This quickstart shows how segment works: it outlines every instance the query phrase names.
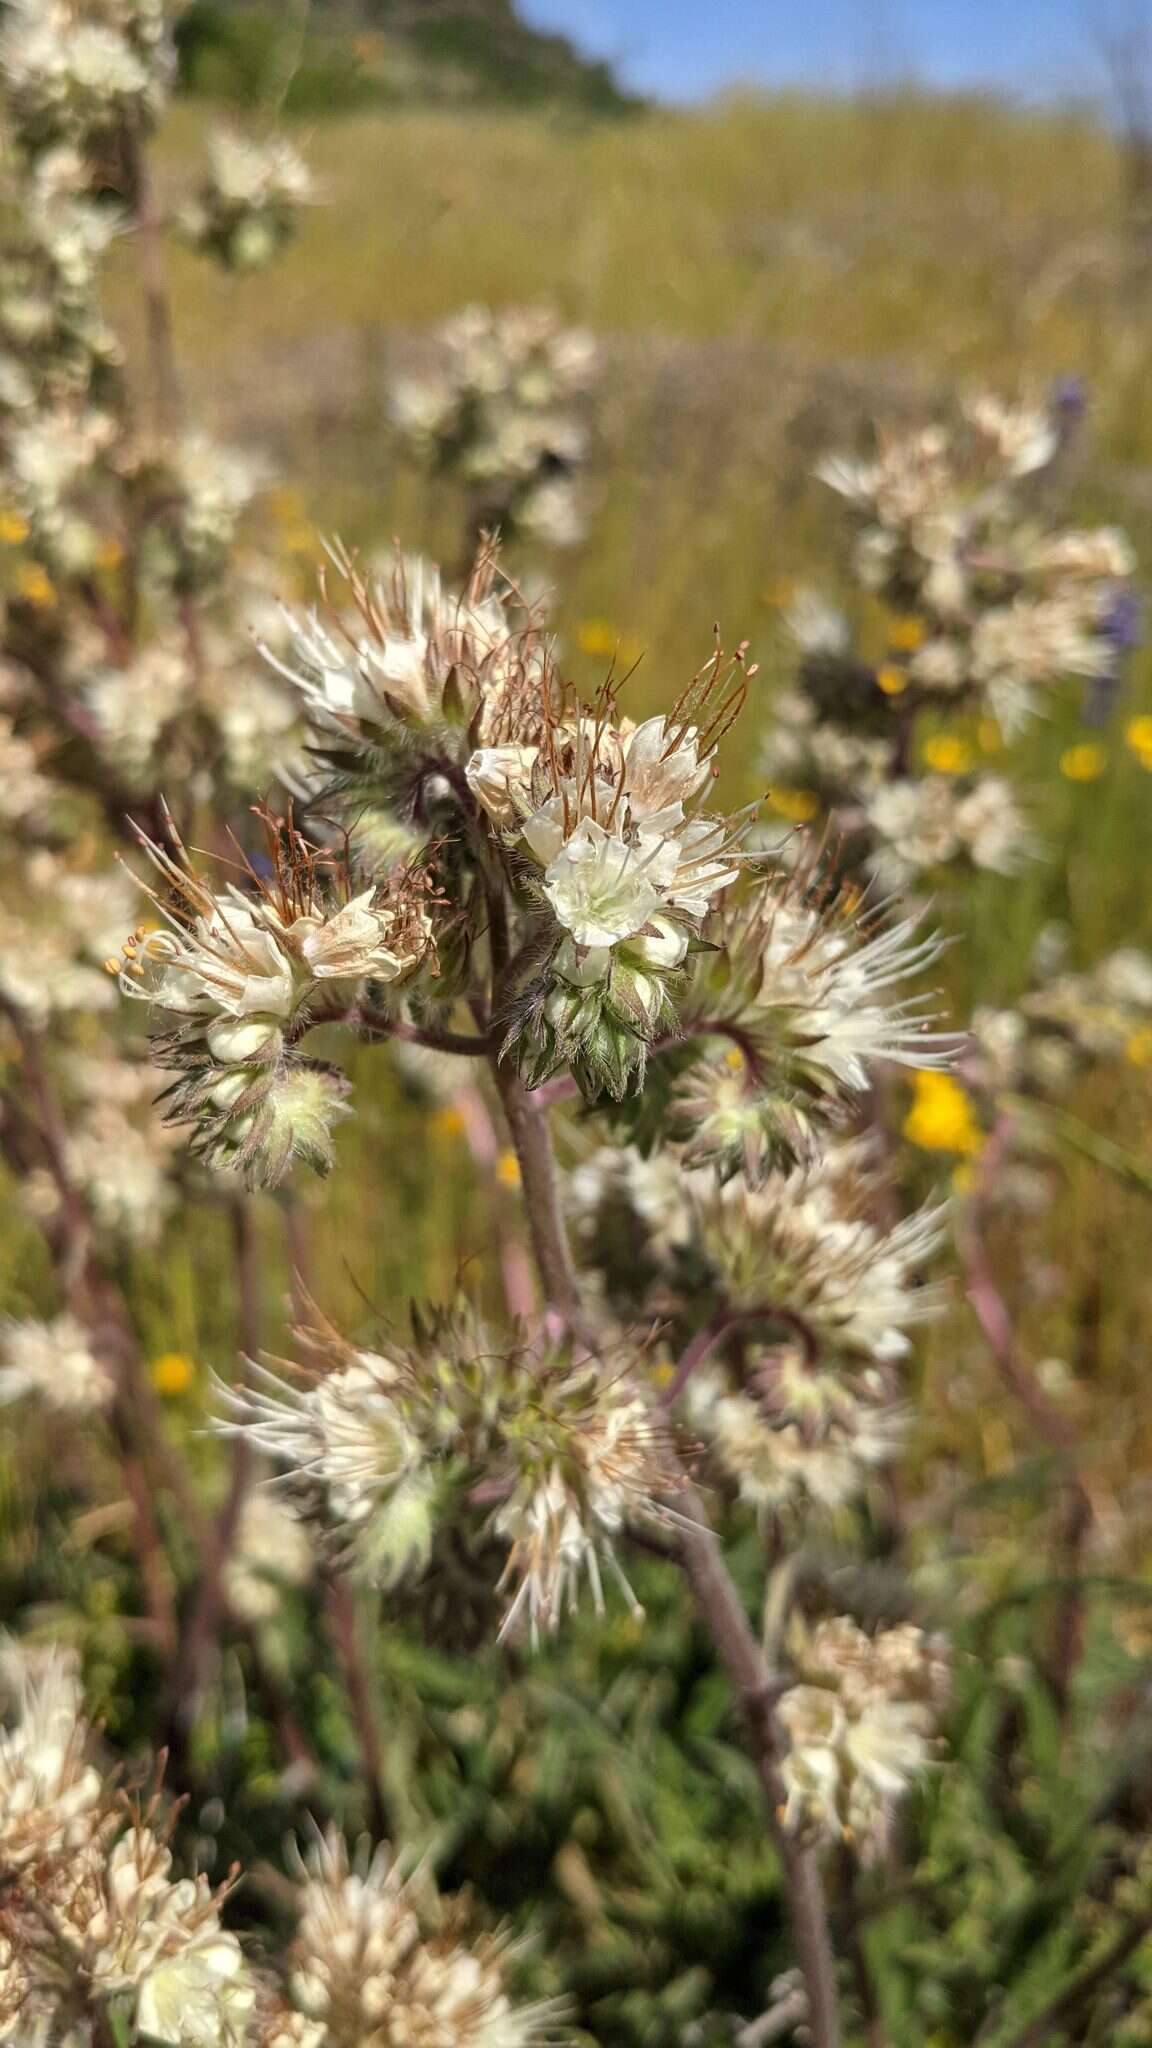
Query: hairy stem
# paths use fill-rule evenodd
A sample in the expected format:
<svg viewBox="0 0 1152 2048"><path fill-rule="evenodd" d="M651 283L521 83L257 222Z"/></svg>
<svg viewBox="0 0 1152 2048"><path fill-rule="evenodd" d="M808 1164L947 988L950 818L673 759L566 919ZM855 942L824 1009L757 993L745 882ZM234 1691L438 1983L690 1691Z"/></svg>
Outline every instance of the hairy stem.
<svg viewBox="0 0 1152 2048"><path fill-rule="evenodd" d="M841 2033L828 1919L818 1865L813 1852L784 1830L778 1818L785 1796L779 1769L780 1748L774 1711L775 1683L694 1489L683 1479L677 1501L683 1517L679 1552L703 1623L744 1711L748 1737L768 1806L807 2000L808 2029L814 2048L840 2048ZM509 1068L495 1061L492 1068L519 1163L532 1243L547 1303L581 1342L589 1341L560 1199L547 1115Z"/></svg>
<svg viewBox="0 0 1152 2048"><path fill-rule="evenodd" d="M212 1541L185 1629L172 1687L172 1744L179 1749L200 1711L205 1681L227 1606L226 1577L252 1475L253 1447L247 1432L240 1432L234 1443L228 1489L213 1531ZM239 1349L248 1357L258 1353L261 1337L259 1248L255 1232L252 1197L239 1194L231 1204L237 1296Z"/></svg>
<svg viewBox="0 0 1152 2048"><path fill-rule="evenodd" d="M384 1794L385 1765L384 1750L354 1587L342 1572L331 1572L326 1584L328 1622L343 1677L358 1747L366 1795L368 1824L375 1841L388 1840L391 1832Z"/></svg>
<svg viewBox="0 0 1152 2048"><path fill-rule="evenodd" d="M509 1064L493 1060L492 1070L520 1170L530 1238L542 1285L545 1304L576 1336L581 1336L582 1308L561 1205L547 1113L535 1102Z"/></svg>

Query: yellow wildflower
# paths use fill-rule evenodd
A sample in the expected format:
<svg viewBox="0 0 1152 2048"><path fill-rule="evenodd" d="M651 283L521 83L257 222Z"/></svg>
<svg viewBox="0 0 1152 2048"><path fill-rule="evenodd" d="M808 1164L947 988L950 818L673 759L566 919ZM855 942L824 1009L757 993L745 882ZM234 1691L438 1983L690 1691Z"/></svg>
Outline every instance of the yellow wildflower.
<svg viewBox="0 0 1152 2048"><path fill-rule="evenodd" d="M28 538L29 528L26 519L18 512L12 509L0 510L0 543L11 546L19 546Z"/></svg>
<svg viewBox="0 0 1152 2048"><path fill-rule="evenodd" d="M907 615L894 617L889 623L888 634L889 644L894 651L903 652L914 652L922 645L926 637L926 628L924 622L915 616Z"/></svg>
<svg viewBox="0 0 1152 2048"><path fill-rule="evenodd" d="M820 798L812 791L804 789L782 789L771 792L770 799L774 810L791 822L800 824L809 823L820 809Z"/></svg>
<svg viewBox="0 0 1152 2048"><path fill-rule="evenodd" d="M1152 1026L1143 1026L1132 1032L1125 1043L1124 1058L1133 1065L1142 1068L1152 1067Z"/></svg>
<svg viewBox="0 0 1152 2048"><path fill-rule="evenodd" d="M57 589L44 569L37 563L29 562L22 565L16 577L16 595L25 602L40 609L52 608L57 602Z"/></svg>
<svg viewBox="0 0 1152 2048"><path fill-rule="evenodd" d="M593 619L582 622L577 629L577 643L582 652L594 656L609 657L615 652L618 635L610 623L602 619Z"/></svg>
<svg viewBox="0 0 1152 2048"><path fill-rule="evenodd" d="M289 525L303 524L305 509L303 494L292 486L276 486L265 494L264 501L267 510L277 522Z"/></svg>
<svg viewBox="0 0 1152 2048"><path fill-rule="evenodd" d="M186 1354L179 1352L167 1352L156 1357L151 1363L151 1376L154 1387L162 1396L173 1397L185 1393L194 1381L194 1363Z"/></svg>
<svg viewBox="0 0 1152 2048"><path fill-rule="evenodd" d="M500 1154L496 1164L495 1173L497 1181L502 1187L515 1191L520 1187L521 1179L519 1163L514 1152L510 1150L504 1150Z"/></svg>
<svg viewBox="0 0 1152 2048"><path fill-rule="evenodd" d="M973 761L972 748L967 742L952 734L937 734L925 741L922 751L925 766L942 775L962 775L971 768Z"/></svg>
<svg viewBox="0 0 1152 2048"><path fill-rule="evenodd" d="M896 665L889 664L881 667L877 672L876 680L879 687L884 694L891 697L904 693L908 687L909 679L906 670Z"/></svg>
<svg viewBox="0 0 1152 2048"><path fill-rule="evenodd" d="M577 644L585 654L604 659L615 660L620 667L629 668L642 658L645 651L645 643L637 634L620 632L608 621L603 619L590 619L577 627Z"/></svg>
<svg viewBox="0 0 1152 2048"><path fill-rule="evenodd" d="M1152 715L1144 714L1130 719L1125 728L1125 737L1130 747L1139 754L1152 750Z"/></svg>
<svg viewBox="0 0 1152 2048"><path fill-rule="evenodd" d="M1080 742L1066 749L1060 757L1060 772L1065 778L1075 782L1085 783L1097 780L1104 774L1107 764L1105 749L1096 742Z"/></svg>
<svg viewBox="0 0 1152 2048"><path fill-rule="evenodd" d="M431 1120L432 1129L435 1134L442 1137L456 1138L463 1133L465 1126L463 1112L454 1104L447 1104L437 1109Z"/></svg>
<svg viewBox="0 0 1152 2048"><path fill-rule="evenodd" d="M741 1071L745 1065L744 1054L738 1046L731 1046L724 1056L724 1064L733 1071Z"/></svg>
<svg viewBox="0 0 1152 2048"><path fill-rule="evenodd" d="M923 1070L916 1073L914 1081L914 1098L903 1125L903 1135L920 1149L972 1156L980 1152L984 1136L975 1121L970 1100L963 1088L949 1074L934 1070Z"/></svg>

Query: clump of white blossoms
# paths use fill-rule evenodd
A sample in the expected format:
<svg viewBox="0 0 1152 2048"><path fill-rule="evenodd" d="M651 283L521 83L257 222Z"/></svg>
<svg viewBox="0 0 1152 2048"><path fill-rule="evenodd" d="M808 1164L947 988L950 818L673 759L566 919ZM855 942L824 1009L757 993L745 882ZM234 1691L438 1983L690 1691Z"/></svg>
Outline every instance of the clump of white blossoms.
<svg viewBox="0 0 1152 2048"><path fill-rule="evenodd" d="M4 72L6 101L20 146L32 156L62 144L87 143L113 133L118 120L149 126L163 106L175 69L167 11L158 0L33 0L12 0L0 38L0 70Z"/></svg>
<svg viewBox="0 0 1152 2048"><path fill-rule="evenodd" d="M12 1319L0 1325L0 1404L30 1397L42 1403L47 1409L80 1414L97 1412L109 1406L115 1394L115 1383L106 1364L94 1354L89 1333L72 1315L65 1313L48 1322Z"/></svg>
<svg viewBox="0 0 1152 2048"><path fill-rule="evenodd" d="M144 1814L134 1811L104 1780L92 1759L94 1735L83 1714L75 1669L59 1653L35 1661L9 1653L5 1661L18 1669L15 1725L0 1736L0 2038L22 2040L17 2024L41 2027L44 2040L91 2041L93 2023L115 2011L139 2034L177 2048L239 2048L254 1998L237 1939L219 1923L223 1892L212 1893L203 1879L173 1879L171 1851L156 1827L156 1800Z"/></svg>
<svg viewBox="0 0 1152 2048"><path fill-rule="evenodd" d="M230 1610L245 1620L259 1622L271 1620L280 1612L286 1592L307 1585L315 1572L316 1553L307 1528L286 1503L264 1489L248 1494L239 1517L234 1548L226 1566L224 1583Z"/></svg>
<svg viewBox="0 0 1152 2048"><path fill-rule="evenodd" d="M163 886L147 890L166 921L159 930L142 926L124 944L122 959L110 961L126 994L148 1002L165 1020L152 1046L159 1064L178 1075L163 1099L167 1122L193 1125L193 1148L212 1166L236 1171L252 1184L275 1184L295 1157L326 1173L332 1162L331 1129L344 1111L345 1081L332 1069L299 1053L300 1042L315 1024L346 1016L370 988L390 989L435 965L428 876L412 866L360 887L344 856L325 854L306 843L291 823L264 812L269 880L246 862L247 890L230 883L216 891L192 868L173 828L174 856L142 839Z"/></svg>
<svg viewBox="0 0 1152 2048"><path fill-rule="evenodd" d="M635 725L619 719L610 695L592 711L546 701L544 730L538 744L478 748L466 766L468 783L502 845L511 854L527 904L538 906L540 964L507 992L507 1042L530 1086L568 1064L588 1094L622 1095L643 1077L647 1048L660 1031L674 1028L686 961L713 904L739 872L745 823L700 808L713 779L716 743L742 701L743 676L731 683L718 655L669 714Z"/></svg>
<svg viewBox="0 0 1152 2048"><path fill-rule="evenodd" d="M13 1725L0 1732L0 1868L6 1880L49 1859L71 1854L90 1841L99 1826L104 1804L104 1786L90 1758L91 1735L82 1713L80 1688L73 1661L59 1650L34 1660L5 1640L4 1689L15 1693Z"/></svg>
<svg viewBox="0 0 1152 2048"><path fill-rule="evenodd" d="M540 720L539 698L551 665L540 617L502 573L495 549L483 546L460 593L445 584L438 569L416 557L398 556L388 576L368 575L343 547L329 550L336 581L322 574L319 605L302 617L287 616L291 644L284 656L266 647L268 662L297 689L322 745L336 746L341 775L352 776L357 754L365 754L383 776L394 770L393 756L410 736L427 735L421 746L431 776L463 764L473 747L530 737ZM417 787L407 801L417 813L429 798Z"/></svg>
<svg viewBox="0 0 1152 2048"><path fill-rule="evenodd" d="M985 773L979 757L1047 708L1060 684L1076 679L1085 692L1085 716L1099 722L1118 689L1125 660L1139 637L1132 548L1119 530L1051 529L1049 507L1036 488L1061 450L1063 426L1056 412L1008 407L984 395L962 404L956 423L883 435L873 458L829 458L817 472L847 503L855 532L854 572L869 607L858 642L848 619L811 592L801 592L786 617L799 657L794 685L783 694L781 719L767 738L763 765L786 813L797 803L806 817L828 812L852 851L895 887L921 871L958 860L1009 873L1029 847L1023 820L1003 776Z"/></svg>
<svg viewBox="0 0 1152 2048"><path fill-rule="evenodd" d="M558 1624L586 1578L599 1609L605 1567L632 1598L615 1553L628 1524L667 1520L666 1430L641 1389L618 1367L518 1349L503 1353L470 1320L436 1317L417 1331L425 1343L378 1352L354 1349L329 1330L305 1338L310 1363L287 1378L256 1367L253 1385L224 1391L224 1433L247 1433L258 1448L287 1469L287 1482L329 1528L359 1575L385 1588L419 1578L432 1565L440 1530L460 1522L479 1551L489 1543L500 1560L498 1589L506 1593L504 1631L526 1627L532 1639Z"/></svg>
<svg viewBox="0 0 1152 2048"><path fill-rule="evenodd" d="M882 889L893 890L908 886L924 873L964 856L977 869L1007 874L1017 873L1035 847L1012 784L1002 776L986 775L962 779L931 775L896 779L880 786L865 804L867 824L875 843L866 863Z"/></svg>
<svg viewBox="0 0 1152 2048"><path fill-rule="evenodd" d="M498 1934L465 1941L460 1914L449 1914L442 1930L429 1938L423 1934L414 1899L400 1869L385 1845L372 1850L363 1842L352 1857L342 1837L331 1831L316 1840L300 1868L297 1930L288 1959L288 1989L296 2007L317 2023L317 2039L331 2048L409 2048L409 2043L451 2043L453 2048L523 2048L552 2039L561 2008L555 2000L515 2006L507 1990L509 1944Z"/></svg>
<svg viewBox="0 0 1152 2048"><path fill-rule="evenodd" d="M0 257L0 410L26 415L50 400L60 402L98 386L103 374L120 363L118 339L100 312L98 296L101 264L123 223L118 208L87 197L88 169L78 151L63 147L40 158L30 172L20 213L20 236L12 235ZM19 184L8 199L19 204Z"/></svg>
<svg viewBox="0 0 1152 2048"><path fill-rule="evenodd" d="M777 1710L789 1745L781 1767L787 1795L785 1826L854 1843L865 1862L882 1854L899 1802L932 1765L937 1752L936 1729L950 1690L949 1658L943 1642L911 1626L883 1629L871 1637L847 1618L821 1622L795 1645L802 1680L784 1693Z"/></svg>
<svg viewBox="0 0 1152 2048"><path fill-rule="evenodd" d="M393 388L391 412L404 441L418 459L463 481L475 498L474 530L497 529L509 540L523 532L555 547L578 541L583 528L575 481L588 452L584 410L597 368L596 342L585 330L566 329L548 309L512 309L502 314L474 305L455 316L436 335L432 360L425 371L399 376Z"/></svg>
<svg viewBox="0 0 1152 2048"><path fill-rule="evenodd" d="M944 1240L947 1212L940 1206L916 1211L884 1230L875 1219L876 1176L870 1171L866 1148L855 1142L829 1150L814 1167L770 1175L756 1187L739 1178L696 1196L701 1248L717 1275L726 1299L740 1312L776 1308L799 1321L814 1355L829 1361L897 1362L911 1351L908 1330L939 1312L942 1305L938 1290L922 1285L923 1273Z"/></svg>
<svg viewBox="0 0 1152 2048"><path fill-rule="evenodd" d="M809 1526L814 1511L836 1514L865 1493L871 1473L894 1462L908 1438L908 1411L883 1397L873 1385L860 1395L849 1382L813 1369L801 1352L767 1354L751 1362L753 1392L744 1392L721 1373L705 1372L693 1378L688 1395L688 1411L720 1475L734 1487L739 1499L762 1516L790 1517L793 1525Z"/></svg>
<svg viewBox="0 0 1152 2048"><path fill-rule="evenodd" d="M302 155L281 135L263 141L221 127L210 136L208 167L194 198L182 209L180 229L194 247L216 258L225 269L244 273L262 269L293 239L298 230L301 210L315 199L313 180Z"/></svg>
<svg viewBox="0 0 1152 2048"><path fill-rule="evenodd" d="M826 874L818 855L805 855L789 869L766 857L744 886L725 899L703 933L716 950L705 957L685 1012L685 1033L698 1035L708 1048L674 1083L672 1132L683 1142L688 1165L707 1165L754 1180L770 1169L811 1160L858 1107L877 1061L925 1069L950 1064L958 1047L954 1035L933 1031L932 995L918 985L940 955L941 941L918 930L916 919L897 915Z"/></svg>

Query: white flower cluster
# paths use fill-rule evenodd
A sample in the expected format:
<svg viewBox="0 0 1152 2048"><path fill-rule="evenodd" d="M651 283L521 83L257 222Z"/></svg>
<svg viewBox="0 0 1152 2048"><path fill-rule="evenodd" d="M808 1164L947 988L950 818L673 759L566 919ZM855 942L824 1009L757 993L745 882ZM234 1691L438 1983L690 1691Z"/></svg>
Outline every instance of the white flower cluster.
<svg viewBox="0 0 1152 2048"><path fill-rule="evenodd" d="M12 0L0 38L0 65L9 112L20 144L30 155L64 144L90 145L124 119L137 125L150 123L162 109L175 67L164 0Z"/></svg>
<svg viewBox="0 0 1152 2048"><path fill-rule="evenodd" d="M867 866L885 891L897 891L924 873L965 855L975 868L1006 874L1018 872L1035 845L1010 782L1000 775L979 776L966 783L932 774L889 781L878 788L865 804L867 823L874 842Z"/></svg>
<svg viewBox="0 0 1152 2048"><path fill-rule="evenodd" d="M120 871L89 873L70 868L62 856L43 848L14 861L0 884L0 993L35 1025L70 1011L102 1011L111 1007L116 996L101 963L116 949L136 907L131 881Z"/></svg>
<svg viewBox="0 0 1152 2048"><path fill-rule="evenodd" d="M18 2048L90 2048L114 2019L137 2038L173 2048L379 2048L524 2048L554 2037L557 2001L516 2007L508 1992L508 1942L499 1934L465 1938L462 1911L451 1904L436 1935L425 1938L407 1883L385 1847L350 1858L343 1839L330 1830L298 1864L298 1926L279 1978L254 1970L220 1917L228 1886L214 1893L203 1879L174 1876L171 1848L157 1825L158 1796L140 1814L114 1792L91 1760L93 1734L85 1719L74 1664L60 1652L32 1653L13 1643L3 1647L3 1675L16 1703L15 1725L0 1733L0 1862L5 1888L0 1915L0 2039Z"/></svg>
<svg viewBox="0 0 1152 2048"><path fill-rule="evenodd" d="M0 1735L0 1862L6 1882L0 1955L0 2039L25 2041L41 2028L46 2039L90 2040L89 2021L112 2000L127 2001L131 2021L141 2033L176 2048L239 2048L255 1997L236 1938L220 1926L219 1901L203 1880L173 1879L170 1850L148 1819L129 1816L114 1800L90 1758L92 1744L73 1667L57 1653L36 1665L9 1655L6 1663L18 1662L16 1725Z"/></svg>
<svg viewBox="0 0 1152 2048"><path fill-rule="evenodd" d="M862 1399L847 1385L835 1383L835 1417L822 1432L814 1434L803 1421L766 1416L764 1401L731 1385L722 1374L707 1371L692 1379L687 1410L721 1473L733 1484L740 1499L760 1515L792 1516L807 1527L813 1511L834 1515L857 1499L866 1488L870 1473L895 1461L907 1439L907 1418L902 1410L871 1395ZM761 1375L774 1381L789 1365L797 1382L806 1371L816 1387L823 1376L806 1367L798 1353L774 1358Z"/></svg>
<svg viewBox="0 0 1152 2048"><path fill-rule="evenodd" d="M263 142L222 127L210 136L208 169L195 197L182 211L180 226L192 245L213 256L228 270L244 273L262 269L290 242L297 230L300 210L314 199L313 180L303 157L285 138L274 136Z"/></svg>
<svg viewBox="0 0 1152 2048"><path fill-rule="evenodd" d="M0 1404L32 1397L48 1409L73 1414L93 1413L108 1407L115 1395L115 1383L105 1362L95 1355L89 1334L72 1314L63 1314L49 1322L10 1319L0 1325Z"/></svg>
<svg viewBox="0 0 1152 2048"><path fill-rule="evenodd" d="M811 1168L770 1175L757 1187L738 1177L696 1196L702 1246L722 1277L726 1298L741 1311L777 1304L799 1316L815 1348L827 1358L891 1363L906 1357L911 1348L907 1330L938 1313L943 1303L937 1290L922 1284L923 1273L945 1238L946 1210L937 1206L913 1212L885 1230L873 1220L875 1183L865 1142L857 1140L829 1148Z"/></svg>
<svg viewBox="0 0 1152 2048"><path fill-rule="evenodd" d="M1058 941L1051 949L1058 954L1052 971L1039 973L1014 1010L977 1009L972 1021L974 1085L994 1093L1018 1093L1060 1099L1084 1070L1100 1060L1126 1060L1139 1069L1152 1063L1152 957L1139 949L1125 946L1105 956L1085 973L1073 972L1061 957Z"/></svg>
<svg viewBox="0 0 1152 2048"><path fill-rule="evenodd" d="M99 748L126 786L146 791L181 774L181 755L186 753L188 774L196 775L195 754L188 737L202 720L210 722L218 743L215 778L218 788L259 792L278 774L298 773L298 724L294 698L227 632L207 624L193 657L185 637L176 630L157 635L120 665L113 665L87 634L77 634L72 655L76 693L90 711Z"/></svg>
<svg viewBox="0 0 1152 2048"><path fill-rule="evenodd" d="M687 714L678 711L631 726L585 712L550 722L538 744L480 748L467 763L467 782L500 837L536 868L538 893L554 921L556 943L545 983L535 991L533 1007L517 1028L520 1062L541 1078L565 1058L618 1095L623 1092L648 1040L675 1015L669 978L682 968L714 898L730 885L741 863L740 825L698 808L714 773L714 742Z"/></svg>
<svg viewBox="0 0 1152 2048"><path fill-rule="evenodd" d="M1068 676L1097 677L1114 664L1111 611L1135 567L1130 545L1118 531L1043 533L1018 499L1021 481L1047 466L1059 448L1058 429L1044 413L1006 408L983 396L965 405L960 435L939 426L887 438L874 461L827 460L818 473L851 505L858 527L856 569L864 586L883 595L901 617L914 616L921 629L902 663L905 684L914 694L976 697L1011 731L1041 703L1044 691Z"/></svg>
<svg viewBox="0 0 1152 2048"><path fill-rule="evenodd" d="M690 1165L714 1164L724 1173L740 1172L752 1183L770 1168L812 1161L828 1138L858 1106L878 1062L930 1069L949 1065L959 1047L954 1036L932 1030L931 996L914 988L942 950L938 938L920 935L915 918L898 918L826 883L810 861L789 871L766 860L749 888L734 894L704 931L716 951L705 958L686 1011L686 1027L699 1029L708 1048L674 1085L675 1130Z"/></svg>
<svg viewBox="0 0 1152 2048"><path fill-rule="evenodd" d="M56 574L83 574L90 570L99 549L99 534L81 500L80 487L111 447L117 430L111 414L76 397L48 403L34 412L19 412L7 427L0 462L4 497L26 527L35 555Z"/></svg>
<svg viewBox="0 0 1152 2048"><path fill-rule="evenodd" d="M1139 637L1132 548L1116 528L1050 530L1028 494L1029 481L1058 456L1061 432L1053 415L982 396L963 405L958 425L888 434L871 460L828 459L817 472L849 505L856 532L855 573L868 599L868 653L857 652L849 620L810 590L798 593L785 618L799 654L795 683L781 692L763 760L785 816L830 813L857 856L893 888L931 867L962 860L983 868L1012 873L1031 848L1024 821L1003 776L984 772L979 759L1048 705L1058 684L1073 678L1088 686L1086 716L1098 718L1116 690L1126 655ZM925 711L969 725L924 738L920 717Z"/></svg>
<svg viewBox="0 0 1152 2048"><path fill-rule="evenodd" d="M631 1598L613 1548L628 1522L666 1518L660 1496L668 1489L662 1432L641 1393L618 1373L515 1353L503 1358L473 1331L440 1348L446 1363L438 1372L435 1343L430 1355L355 1351L328 1332L323 1341L327 1365L290 1383L261 1367L251 1388L223 1389L227 1415L218 1425L225 1434L247 1433L258 1448L286 1468L289 1478L348 1545L355 1568L374 1582L391 1586L425 1571L432 1559L438 1522L477 1485L490 1506L476 1517L476 1535L493 1538L506 1559L499 1586L509 1589L504 1631L526 1624L532 1640L559 1622L586 1577L599 1608L606 1565Z"/></svg>
<svg viewBox="0 0 1152 2048"><path fill-rule="evenodd" d="M527 2048L550 2037L560 2008L554 2000L516 2007L506 1991L508 1945L498 1936L465 1943L451 1926L432 1939L423 1939L411 1895L395 1862L385 1847L350 1858L343 1840L331 1832L314 1843L302 1872L298 1929L289 1960L289 1985L295 2005L315 2022L315 2042L329 2048L407 2048L416 2043L455 2048Z"/></svg>
<svg viewBox="0 0 1152 2048"><path fill-rule="evenodd" d="M119 363L119 343L99 311L98 292L102 263L123 222L116 208L87 198L88 169L77 151L62 147L39 159L30 172L25 192L10 194L10 204L20 204L21 237L11 236L0 258L0 410L27 413L44 404L45 396L60 401L85 392L103 369Z"/></svg>
<svg viewBox="0 0 1152 2048"><path fill-rule="evenodd" d="M94 1223L114 1241L143 1246L155 1242L174 1206L176 1195L172 1174L178 1140L163 1122L155 1106L155 1078L149 1063L119 1057L110 1047L105 1053L73 1053L62 1064L60 1081L71 1111L63 1141L63 1160L71 1184L85 1194ZM40 1223L56 1220L61 1215L62 1195L51 1171L36 1166L24 1177L19 1191L23 1205Z"/></svg>
<svg viewBox="0 0 1152 2048"><path fill-rule="evenodd" d="M364 577L348 553L334 548L331 558L347 592L347 604L329 605L327 580L322 587L326 605L300 619L287 617L291 645L285 657L266 646L269 663L298 690L308 715L325 741L379 736L398 725L405 728L459 722L481 745L501 741L508 729L518 733L525 719L539 721L539 699L546 682L549 663L536 616L498 575L494 555L482 552L462 593L446 587L437 568L417 557L398 556L388 577Z"/></svg>
<svg viewBox="0 0 1152 2048"><path fill-rule="evenodd" d="M211 1166L233 1169L262 1184L277 1182L295 1156L326 1172L331 1163L331 1128L342 1112L345 1083L328 1069L299 1058L294 1047L313 1022L349 1009L364 984L397 985L415 975L435 954L424 876L412 869L355 891L346 865L331 887L326 874L341 863L320 855L283 822L268 816L270 883L251 868L247 892L230 883L217 893L189 866L178 842L176 860L146 839L145 845L175 908L157 892L152 896L165 921L160 929L139 928L125 943L117 967L122 991L167 1014L167 1032L155 1047L159 1061L180 1076L166 1096L168 1120L194 1125L194 1146Z"/></svg>
<svg viewBox="0 0 1152 2048"><path fill-rule="evenodd" d="M554 314L542 309L514 309L501 314L476 305L455 316L437 336L437 360L425 374L399 377L393 390L393 416L402 435L418 456L460 477L481 498L484 522L506 533L527 532L549 545L564 546L579 540L582 528L574 477L585 459L587 436L580 409L596 372L596 346L589 333L563 327Z"/></svg>
<svg viewBox="0 0 1152 2048"><path fill-rule="evenodd" d="M884 1629L870 1637L848 1619L821 1622L797 1648L803 1680L784 1693L776 1712L790 1744L781 1767L786 1791L785 1826L836 1839L849 1838L867 1862L882 1853L896 1809L912 1785L932 1766L936 1750L935 1731L950 1690L949 1659L941 1641L912 1626Z"/></svg>

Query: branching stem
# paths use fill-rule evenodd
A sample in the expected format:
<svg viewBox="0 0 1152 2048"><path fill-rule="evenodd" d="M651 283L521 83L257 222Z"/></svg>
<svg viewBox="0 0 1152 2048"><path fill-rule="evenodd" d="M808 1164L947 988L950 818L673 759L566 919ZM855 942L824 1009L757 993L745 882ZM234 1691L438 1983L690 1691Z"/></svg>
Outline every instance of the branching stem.
<svg viewBox="0 0 1152 2048"><path fill-rule="evenodd" d="M813 2048L840 2048L841 2036L834 1962L820 1872L814 1852L784 1829L779 1818L785 1795L779 1769L780 1747L773 1704L779 1691L695 1491L684 1477L677 1493L682 1517L679 1552L703 1624L742 1707L751 1748L767 1802L807 1998L807 2023ZM546 1110L506 1064L493 1060L493 1072L519 1166L532 1243L547 1303L581 1342L590 1342L561 1204Z"/></svg>

